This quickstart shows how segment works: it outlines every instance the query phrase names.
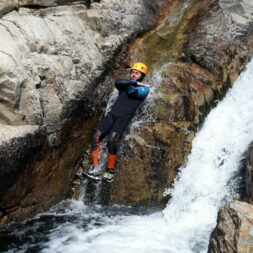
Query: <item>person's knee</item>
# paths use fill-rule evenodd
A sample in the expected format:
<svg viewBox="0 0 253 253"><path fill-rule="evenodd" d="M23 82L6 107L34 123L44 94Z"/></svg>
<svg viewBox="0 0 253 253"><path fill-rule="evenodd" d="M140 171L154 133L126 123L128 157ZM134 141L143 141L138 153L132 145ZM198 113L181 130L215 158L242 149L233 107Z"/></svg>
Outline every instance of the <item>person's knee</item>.
<svg viewBox="0 0 253 253"><path fill-rule="evenodd" d="M112 154L116 155L117 153L117 144L119 140L119 134L117 132L114 132L110 133L110 134L108 138L108 142L107 144L109 153Z"/></svg>

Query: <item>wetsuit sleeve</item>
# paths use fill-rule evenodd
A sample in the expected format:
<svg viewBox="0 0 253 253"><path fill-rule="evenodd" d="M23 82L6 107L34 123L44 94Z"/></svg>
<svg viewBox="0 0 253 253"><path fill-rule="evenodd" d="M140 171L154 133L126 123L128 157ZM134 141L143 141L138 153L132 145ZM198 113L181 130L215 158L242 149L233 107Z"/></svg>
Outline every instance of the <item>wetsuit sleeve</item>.
<svg viewBox="0 0 253 253"><path fill-rule="evenodd" d="M127 91L128 95L134 98L141 99L145 99L149 93L149 88L145 86L139 86L135 87L133 86L129 86L127 89Z"/></svg>
<svg viewBox="0 0 253 253"><path fill-rule="evenodd" d="M118 90L121 91L125 90L131 85L137 85L137 81L133 80L119 79L115 81L115 85Z"/></svg>

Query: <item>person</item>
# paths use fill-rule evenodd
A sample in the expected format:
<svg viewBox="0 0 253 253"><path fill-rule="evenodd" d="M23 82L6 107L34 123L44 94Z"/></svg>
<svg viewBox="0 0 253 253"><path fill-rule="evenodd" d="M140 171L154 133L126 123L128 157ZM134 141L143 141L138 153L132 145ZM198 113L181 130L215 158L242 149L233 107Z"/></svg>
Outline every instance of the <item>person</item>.
<svg viewBox="0 0 253 253"><path fill-rule="evenodd" d="M98 173L96 169L99 164L99 157L101 149L100 143L104 137L108 135L108 139L107 143L108 153L107 157L108 159L106 168L102 178L112 181L114 177L114 171L117 158L118 144L121 137L134 115L135 112L141 103L144 101L148 94L150 85L146 84L142 82L147 72L147 66L143 63L137 62L131 67L130 76L130 80L120 79L115 81L115 85L119 92L119 94L116 100L111 109L107 114L98 124L92 137L91 154L92 164L92 168L89 173L94 175Z"/></svg>

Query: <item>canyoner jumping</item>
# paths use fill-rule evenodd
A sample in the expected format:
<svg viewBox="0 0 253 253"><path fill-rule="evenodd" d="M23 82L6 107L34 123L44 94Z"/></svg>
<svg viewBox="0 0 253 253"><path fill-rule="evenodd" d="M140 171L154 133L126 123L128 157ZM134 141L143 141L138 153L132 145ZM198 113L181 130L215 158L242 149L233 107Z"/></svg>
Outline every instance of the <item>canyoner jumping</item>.
<svg viewBox="0 0 253 253"><path fill-rule="evenodd" d="M119 79L115 81L115 86L119 93L117 98L111 109L101 120L97 125L93 134L91 144L91 155L92 165L89 171L85 173L87 177L98 180L102 179L108 182L112 182L114 178L116 162L119 142L123 134L133 117L137 109L144 100L145 100L149 93L149 89L150 85L142 82L147 73L147 66L143 63L137 62L131 67L130 76L130 80L124 79ZM108 136L107 145L108 152L107 157L107 165L102 175L99 168L99 164L101 151L101 141Z"/></svg>

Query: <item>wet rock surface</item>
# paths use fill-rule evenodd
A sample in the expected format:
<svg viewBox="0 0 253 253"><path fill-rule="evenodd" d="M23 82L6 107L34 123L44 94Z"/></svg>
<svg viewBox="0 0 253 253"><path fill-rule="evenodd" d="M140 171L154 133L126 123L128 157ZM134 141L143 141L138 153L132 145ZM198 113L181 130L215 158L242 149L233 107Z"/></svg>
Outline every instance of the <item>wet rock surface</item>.
<svg viewBox="0 0 253 253"><path fill-rule="evenodd" d="M253 233L252 235L253 227L253 206L248 204L248 203L236 201L225 206L220 209L217 220L217 225L211 235L209 243L208 253L221 252L227 253L229 252L240 253L251 252L253 248Z"/></svg>
<svg viewBox="0 0 253 253"><path fill-rule="evenodd" d="M216 0L207 2L206 8L196 16L197 26L193 26L191 27L188 41L185 43L183 52L185 57L208 70L217 76L221 81L230 83L234 81L238 74L244 68L245 62L248 62L248 56L252 54L252 3L249 1L234 1Z"/></svg>
<svg viewBox="0 0 253 253"><path fill-rule="evenodd" d="M78 101L90 96L96 87L96 81L109 66L107 66L117 52L129 40L139 32L152 26L152 11L140 1L135 5L103 1L103 3L93 3L89 9L82 5L61 6L36 10L27 8L20 8L18 12L12 12L2 18L0 27L1 39L1 91L1 112L0 119L2 124L24 125L29 124L46 125L50 146L57 146L60 141L57 134L63 127L68 117L78 104Z"/></svg>
<svg viewBox="0 0 253 253"><path fill-rule="evenodd" d="M248 203L253 204L253 142L252 142L249 147L248 152L247 158L248 157L246 170L245 181L245 192L243 197L245 198Z"/></svg>
<svg viewBox="0 0 253 253"><path fill-rule="evenodd" d="M177 174L179 168L184 161L188 152L190 140L185 139L181 136L187 135L187 123L183 126L178 126L175 124L158 123L147 123L142 125L141 129L134 129L130 135L126 137L123 152L128 154L127 157L122 157L120 161L120 170L118 171L111 197L111 203L117 203L129 205L139 205L160 206L160 208L166 203L163 194L165 188L172 183Z"/></svg>
<svg viewBox="0 0 253 253"><path fill-rule="evenodd" d="M47 208L70 194L71 182L76 180L78 167L78 159L83 151L88 153L91 133L104 107L113 88L113 79L118 78L123 69L108 74L115 67L124 68L137 60L142 60L149 65L150 73L154 70L161 71L162 81L154 87L154 92L139 113L143 120L137 127L133 127L125 138L117 168L116 179L112 187L110 204L142 205L151 203L157 205L165 202L163 195L164 189L170 186L191 149L191 141L208 111L222 97L246 64L252 52L252 4L248 1L233 2L224 0L200 1L168 1L165 11L168 15L156 29L138 40L130 49L129 58L125 54L115 62L116 57L131 40L151 27L154 23L154 8L157 2L147 1L128 2L124 1L66 1L32 1L4 1L0 7L0 14L4 15L0 21L0 52L1 56L0 69L0 124L25 126L30 125L43 126L44 139L33 147L40 147L32 160L17 169L23 173L5 187L0 209L3 223L28 216ZM7 142L12 143L16 137L11 135ZM3 166L0 171L8 171L8 166ZM0 181L7 180L3 176ZM151 116L152 120L145 119Z"/></svg>
<svg viewBox="0 0 253 253"><path fill-rule="evenodd" d="M181 63L177 63L165 68L162 73L162 81L161 83L143 109L143 114L148 113L148 117L151 117L151 122L140 123L137 127L132 127L131 131L125 138L121 156L119 163L119 168L118 172L112 193L111 203L156 205L164 202L163 193L166 188L172 184L178 172L178 170L186 161L187 156L191 149L191 143L203 114L201 108L213 100L213 89L215 89L215 84L213 76L209 73L193 65L192 66Z"/></svg>
<svg viewBox="0 0 253 253"><path fill-rule="evenodd" d="M253 192L252 177L253 155L253 143L251 143L245 156L245 162L242 166L242 170L243 186L240 193L236 195L234 199L237 198L237 201L228 204L220 209L218 215L217 224L211 235L209 243L209 248L208 252L239 252L237 253L251 252L253 248L253 221L252 210L253 212L252 197Z"/></svg>
<svg viewBox="0 0 253 253"><path fill-rule="evenodd" d="M70 185L78 168L76 165L82 152L88 148L91 134L105 103L105 99L112 90L113 83L108 83L105 76L117 63L115 59L116 55L125 48L130 41L139 34L150 28L155 22L154 14L156 2L142 2L104 1L2 1L0 7L0 14L4 16L0 20L0 52L1 56L0 69L0 124L9 125L16 129L13 134L6 135L5 141L1 148L2 159L0 171L1 196L0 205L2 223L30 216L51 206L69 195ZM27 130L25 136L19 137L21 129L29 129L29 125L44 130L37 136L40 130Z"/></svg>
<svg viewBox="0 0 253 253"><path fill-rule="evenodd" d="M0 158L0 177L7 179L1 182L0 189L0 199L2 200L6 193L6 190L15 182L19 175L22 170L22 166L27 163L27 160L32 160L33 153L37 150L41 148L45 135L45 131L37 126L20 126L16 127L12 126L2 125L0 127L1 131L1 135L0 145L1 149ZM12 141L9 141L10 134L16 138L12 138Z"/></svg>
<svg viewBox="0 0 253 253"><path fill-rule="evenodd" d="M0 14L1 16L10 12L13 10L16 10L20 8L20 7L35 8L33 9L39 8L54 7L60 5L80 4L82 4L90 8L91 2L100 2L100 0L96 1L86 0L14 0L10 1L6 0L2 0L0 4Z"/></svg>
<svg viewBox="0 0 253 253"><path fill-rule="evenodd" d="M122 152L124 157L119 160L117 180L113 189L111 203L135 204L144 203L148 204L155 201L163 201L163 193L165 188L171 186L180 166L184 164L191 149L191 141L207 114L225 94L247 62L252 54L252 16L251 11L253 6L248 2L237 3L246 11L239 12L234 2L213 0L215 1L187 1L183 4L178 3L168 17L155 29L145 36L134 43L130 50L130 61L134 61L140 58L148 62L151 70L160 70L160 84L153 84L155 88L150 101L151 106L143 109L143 122L134 128L127 137ZM152 123L145 123L145 112L147 118L152 118ZM238 22L242 17L245 22Z"/></svg>

